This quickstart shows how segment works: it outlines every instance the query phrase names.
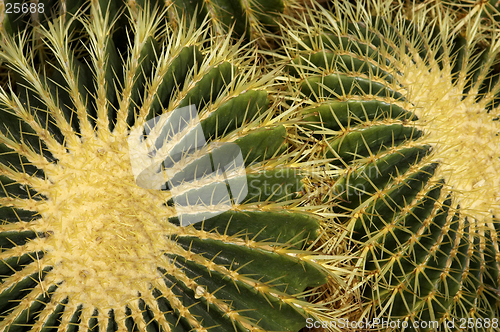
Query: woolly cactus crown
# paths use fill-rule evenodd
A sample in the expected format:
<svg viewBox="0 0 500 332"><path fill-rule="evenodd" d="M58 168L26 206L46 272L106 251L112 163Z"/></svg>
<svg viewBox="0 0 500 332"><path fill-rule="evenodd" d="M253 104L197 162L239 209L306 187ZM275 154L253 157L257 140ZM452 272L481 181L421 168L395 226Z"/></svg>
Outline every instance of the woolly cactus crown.
<svg viewBox="0 0 500 332"><path fill-rule="evenodd" d="M9 68L9 81L0 90L0 109L3 122L0 129L1 157L0 290L0 332L18 328L33 331L59 330L156 331L269 331L298 330L304 326L306 317L317 317L326 308L306 301L315 288L325 283L331 274L322 263L325 257L302 249L319 234L318 215L304 205L306 187L299 156L286 142L286 131L296 123L292 110L277 114L277 106L269 97L277 71L264 72L258 63L255 49L232 42L229 36L214 37L204 23L201 28L178 17L171 25L169 8L127 5L114 17L113 2L103 7L97 0L86 3L76 15L58 15L13 35L2 30L0 45L0 61Z"/></svg>
<svg viewBox="0 0 500 332"><path fill-rule="evenodd" d="M9 70L0 90L0 181L3 191L0 198L0 331L92 330L127 331L299 331L308 319L338 322L339 317L399 320L407 323L474 318L477 330L495 331L498 326L500 253L497 236L500 211L499 64L500 43L494 23L497 17L491 3L481 2L464 11L470 1L435 1L407 4L378 0L366 3L332 1L329 9L312 2L293 16L283 16L280 34L265 34L266 41L281 41L283 48L258 53L256 43L244 45L222 35L236 18L236 33L251 38L262 35L264 24L276 26L264 8L280 11L296 2L241 2L244 11L210 1L164 3L125 1L66 1L53 17L38 19L17 32L11 16L1 16L0 65ZM209 15L210 21L197 21L195 11ZM344 263L354 256L353 266L345 270ZM259 64L263 57L271 62L267 69ZM184 18L175 14L179 7L187 12ZM317 252L309 251L313 242Z"/></svg>
<svg viewBox="0 0 500 332"><path fill-rule="evenodd" d="M364 304L369 310L360 312L360 317L407 321L438 321L441 325L447 320L474 317L488 320L491 331L491 319L498 316L500 254L497 241L498 217L500 213L499 99L500 87L497 68L500 49L498 33L479 24L479 20L456 21L449 13L437 10L431 5L405 7L389 1L375 1L366 8L359 3L355 5L335 1L330 10L316 6L298 19L291 18L282 26L283 55L276 56L288 66L287 85L296 94L289 99L293 107L302 107L311 148L317 151L316 158L329 158L330 164L325 170L325 185L318 190L336 218L327 225L327 229L344 228L353 250L357 250L358 268L367 277L364 287ZM323 236L323 251L330 252L337 240Z"/></svg>

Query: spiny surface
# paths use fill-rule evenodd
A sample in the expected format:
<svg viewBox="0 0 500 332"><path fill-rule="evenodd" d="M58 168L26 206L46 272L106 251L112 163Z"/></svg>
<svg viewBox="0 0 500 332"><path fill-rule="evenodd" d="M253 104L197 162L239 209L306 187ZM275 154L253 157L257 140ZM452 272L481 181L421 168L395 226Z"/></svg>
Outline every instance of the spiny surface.
<svg viewBox="0 0 500 332"><path fill-rule="evenodd" d="M131 170L127 142L104 144L92 140L83 144L64 159L59 159L57 165L52 171L45 171L49 184L47 189L33 188L46 198L37 208L41 216L39 223L34 229L51 235L42 240L45 252L44 263L55 268L50 272L55 281L62 283L58 291L67 295L76 301L81 301L100 308L130 301L137 296L137 288L147 290L149 281L158 278L157 267L170 241L164 236L158 235L173 233L174 227L166 221L170 217L175 216L175 210L165 204L171 196L169 192L143 189L137 186Z"/></svg>
<svg viewBox="0 0 500 332"><path fill-rule="evenodd" d="M318 158L330 158L330 165L324 169L325 185L317 190L317 195L331 207L331 215L335 217L325 228L344 227L359 258L357 266L371 280L363 285L367 310L359 313L359 318L380 318L410 322L434 320L442 324L447 320L470 317L491 319L498 316L500 255L497 240L499 205L499 148L498 96L500 89L495 71L498 53L498 38L492 38L490 49L482 47L484 36L476 25L466 25L463 37L445 12L436 21L430 21L424 6L408 20L401 5L395 8L392 1L376 1L368 9L335 2L330 11L319 7L311 10L301 19L289 19L283 28L285 56L278 56L288 64L287 84L296 94L288 99L293 107L303 107L305 144L312 142ZM336 240L323 236L322 249L331 253ZM486 330L496 330L490 323Z"/></svg>
<svg viewBox="0 0 500 332"><path fill-rule="evenodd" d="M432 159L441 162L436 176L445 179L447 184L456 191L457 203L461 205L467 213L479 223L492 222L494 217L500 215L500 160L498 153L500 146L500 123L494 119L498 116L495 111L489 112L484 109L488 103L488 97L477 103L475 93L470 93L464 97L465 80L460 81L461 85L453 84L451 79L452 75L450 68L440 69L435 65L433 69L421 62L417 65L408 59L404 61L405 75L401 80L402 84L408 87L408 95L416 106L414 111L418 118L415 125L425 133L421 143L432 145L433 149Z"/></svg>
<svg viewBox="0 0 500 332"><path fill-rule="evenodd" d="M21 328L31 331L87 329L130 331L266 331L298 330L306 324L304 318L320 314L323 307L305 301L309 293L327 281L327 271L304 246L318 233L318 219L313 213L302 213L300 194L304 191L303 174L295 167L286 166L296 155L286 147L286 124L292 114L275 115L276 105L270 104L267 91L273 89L274 72L264 74L255 63L255 51L232 44L229 37L213 38L206 29L197 29L177 18L177 28L172 28L166 11L160 13L148 6L127 7L123 17L114 18L94 0L75 17L55 15L42 26L32 27L19 35L1 32L0 59L9 67L10 83L0 90L0 109L3 121L0 130L0 179L2 187L0 202L0 332ZM228 160L228 151L233 153L234 160ZM33 39L38 46L31 50Z"/></svg>

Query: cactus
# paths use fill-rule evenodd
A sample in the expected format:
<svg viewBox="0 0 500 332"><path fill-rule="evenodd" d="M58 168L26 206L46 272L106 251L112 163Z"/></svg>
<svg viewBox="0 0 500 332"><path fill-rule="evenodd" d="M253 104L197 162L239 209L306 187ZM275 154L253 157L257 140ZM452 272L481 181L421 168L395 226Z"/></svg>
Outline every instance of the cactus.
<svg viewBox="0 0 500 332"><path fill-rule="evenodd" d="M277 25L275 21L279 13L283 13L286 7L297 6L297 1L293 0L276 0L266 1L256 0L234 1L226 0L220 1L216 0L204 1L199 0L197 1L173 0L172 2L177 9L191 15L196 15L202 18L206 15L210 17L217 28L219 33L225 33L231 26L236 36L245 36L248 40L263 37L264 30L277 30Z"/></svg>
<svg viewBox="0 0 500 332"><path fill-rule="evenodd" d="M301 11L307 1L301 0L244 0L240 1L222 0L156 0L155 2L162 3L169 8L170 16L175 17L175 12L186 16L189 18L201 23L205 17L209 17L214 28L215 34L226 34L230 31L236 39L243 37L248 41L256 41L263 46L270 47L273 42L273 38L267 38L266 34L271 33L271 36L278 31L278 24L281 12L292 15L297 11ZM144 1L126 0L133 7L143 7Z"/></svg>
<svg viewBox="0 0 500 332"><path fill-rule="evenodd" d="M425 4L408 19L402 5L394 7L393 1L376 1L367 9L347 3L334 2L330 11L316 6L298 19L288 18L282 28L284 49L275 56L288 64L286 83L293 93L289 100L290 108L302 107L304 134L303 141L316 151L316 158L329 158L329 165L323 170L329 185L318 189L319 197L329 206L338 223L328 222L327 228L343 227L350 240L350 248L358 253L357 269L368 279L362 281L364 305L357 319L384 319L392 325L373 327L390 331L410 330L413 323L437 321L440 326L420 326L419 331L444 329L454 320L456 331L471 317L474 331L497 331L500 301L499 275L500 255L497 238L500 212L500 146L498 58L500 52L497 32L488 42L489 48L477 46L488 36L475 24L464 24L464 31L458 29L448 13L438 11L436 20L429 20ZM322 236L321 242L327 243L335 241Z"/></svg>
<svg viewBox="0 0 500 332"><path fill-rule="evenodd" d="M306 250L309 241L319 235L319 217L312 208L301 206L307 187L297 156L286 138L287 130L296 124L292 112L276 114L277 104L269 102L268 91L273 91L277 71L263 72L257 63L255 49L232 44L229 37L213 38L208 27L180 22L175 29L168 21L169 12L145 5L141 8L124 7L128 19L126 29L114 29L121 18L101 9L98 1L91 1L74 16L55 15L35 29L12 34L0 32L0 59L9 69L9 83L0 89L1 196L0 231L0 331L162 331L299 331L309 317L321 317L325 307L306 301L332 275L322 255ZM127 31L126 47L115 49L114 32ZM28 43L35 32L43 48ZM37 51L47 53L46 62L37 62Z"/></svg>
<svg viewBox="0 0 500 332"><path fill-rule="evenodd" d="M500 3L495 0L478 1L466 0L434 0L427 3L427 6L422 6L422 8L431 9L431 11L449 11L451 15L458 19L456 23L457 27L461 27L468 22L474 22L482 24L484 29L488 30L490 29L498 31L500 19ZM416 7L420 7L418 3Z"/></svg>
<svg viewBox="0 0 500 332"><path fill-rule="evenodd" d="M156 5L167 9L173 24L179 24L182 15L197 22L198 27L202 26L205 17L209 17L215 33L220 34L227 34L230 30L234 37L239 38L243 37L248 41L257 39L262 46L273 41L265 37L266 33L274 33L278 31L279 14L284 13L292 15L296 12L302 10L308 2L303 0L246 0L242 1L216 0L156 0L152 1L138 0L122 0L104 1L100 0L101 9L109 11L112 16L123 9L126 4L132 12L136 12L146 5L150 7ZM47 18L51 18L51 12L56 7L58 13L72 15L84 8L85 0L65 0L61 1L49 0L41 0L32 3L26 2L22 3L9 0L1 0L0 5L0 25L11 34L29 27L30 23L35 25L46 24ZM16 8L23 5L24 14L20 15L13 10L16 3ZM7 9L9 13L5 13L3 9ZM36 10L30 10L36 6ZM126 20L120 22L126 24Z"/></svg>

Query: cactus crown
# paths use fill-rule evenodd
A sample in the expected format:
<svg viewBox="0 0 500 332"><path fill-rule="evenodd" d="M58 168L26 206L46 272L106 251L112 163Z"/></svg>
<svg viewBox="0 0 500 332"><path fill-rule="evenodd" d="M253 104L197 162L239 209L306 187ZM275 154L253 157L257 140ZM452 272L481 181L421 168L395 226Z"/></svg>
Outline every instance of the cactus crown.
<svg viewBox="0 0 500 332"><path fill-rule="evenodd" d="M115 17L95 0L85 5L75 16L61 15L47 20L44 24L11 36L3 30L0 42L0 60L10 68L11 81L0 92L0 110L4 120L0 129L1 169L0 280L0 332L23 325L30 331L44 331L48 328L135 331L223 331L298 330L305 324L305 317L320 315L324 308L306 301L306 297L327 281L328 272L320 263L321 257L302 248L319 233L318 218L301 207L305 180L285 139L293 111L276 114L276 105L268 99L268 91L273 91L275 72L264 73L256 60L256 50L232 43L230 37L213 37L205 23L200 28L177 17L175 26L169 23L169 11L146 6L126 6L123 13ZM44 62L38 60L43 52Z"/></svg>
<svg viewBox="0 0 500 332"><path fill-rule="evenodd" d="M445 319L469 317L494 317L498 312L498 276L499 258L496 232L500 205L499 182L500 161L498 154L500 125L498 121L500 84L496 72L500 44L497 37L490 40L488 49L482 46L486 36L478 25L464 25L464 30L459 30L447 12L437 12L435 19L429 20L428 12L433 7L424 5L410 13L388 1L375 1L368 8L335 2L330 9L312 8L300 19L289 19L282 29L284 55L280 56L289 66L288 84L295 93L291 100L303 107L309 137L320 158L329 158L330 164L324 172L330 175L329 186L322 189L326 199L350 238L351 248L358 251L358 266L368 277L364 292L365 302L370 309L360 314L408 321L437 320L442 324Z"/></svg>

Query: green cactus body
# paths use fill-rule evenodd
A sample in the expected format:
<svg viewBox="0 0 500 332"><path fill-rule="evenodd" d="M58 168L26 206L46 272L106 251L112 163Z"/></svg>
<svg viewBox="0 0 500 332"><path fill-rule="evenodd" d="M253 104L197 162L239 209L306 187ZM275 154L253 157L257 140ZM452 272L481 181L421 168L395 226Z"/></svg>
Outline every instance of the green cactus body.
<svg viewBox="0 0 500 332"><path fill-rule="evenodd" d="M52 18L36 31L51 61L36 67L33 60L40 49L28 50L27 38L1 33L0 58L10 69L11 83L0 90L1 134L0 178L2 188L0 202L0 331L297 331L305 325L305 318L315 316L322 308L306 301L310 289L327 282L327 272L315 254L302 248L319 233L318 217L299 208L304 184L301 170L288 164L289 152L285 141L287 117L274 118L276 105L270 103L266 92L273 89L274 72L265 74L253 64L254 52L239 45L231 46L229 38L209 38L193 24L173 30L164 16L152 8L140 9L128 7L127 46L123 53L117 53L113 43L115 18L104 14L95 0L74 17ZM70 40L74 21L84 28L78 35L83 44ZM232 150L240 153L244 162L221 170L236 159L226 157ZM196 110L187 116L174 118L178 109ZM229 196L216 196L218 190L229 192ZM134 166L145 172L135 177ZM248 183L246 192L238 184Z"/></svg>
<svg viewBox="0 0 500 332"><path fill-rule="evenodd" d="M240 0L236 1L226 0L156 0L152 3L162 4L167 7L171 18L177 17L176 12L181 16L185 16L190 20L197 21L200 26L205 18L209 18L216 34L226 34L230 31L236 39L243 37L248 41L258 41L261 46L272 41L266 39L265 34L270 32L274 33L279 30L278 25L280 14L285 13L292 13L303 6L300 0ZM126 0L125 2L129 4L132 8L144 7L145 1Z"/></svg>
<svg viewBox="0 0 500 332"><path fill-rule="evenodd" d="M359 318L381 318L409 323L437 321L442 329L445 322L454 320L459 331L459 319L473 318L476 331L497 331L500 293L498 275L500 259L497 240L498 220L500 213L500 154L498 96L500 89L495 68L498 56L498 41L494 38L490 49L481 52L473 40L481 40L481 32L471 25L465 32L466 39L455 33L451 19L444 13L432 23L423 14L425 7L408 22L400 8L394 9L391 1L379 1L366 11L354 6L335 3L331 12L324 9L312 9L301 19L289 19L283 29L288 35L284 48L288 59L289 83L296 93L292 100L302 102L304 119L318 157L330 158L330 166L324 170L334 184L322 189L323 201L328 202L349 236L353 250L358 250L358 267L369 279L363 284L365 304L369 309ZM405 330L400 323L399 329L385 325L384 330ZM436 326L424 326L418 330L437 330Z"/></svg>
<svg viewBox="0 0 500 332"><path fill-rule="evenodd" d="M221 32L232 28L234 33L238 36L244 36L248 38L255 38L262 37L262 34L265 29L277 29L277 25L274 20L279 17L278 14L283 12L285 8L284 2L293 3L293 1L287 0L273 0L269 1L253 0L234 1L226 0L204 1L199 0L195 1L175 0L173 2L177 8L189 14L193 15L197 9L199 17L203 18L206 15L212 18L213 22L221 28Z"/></svg>
<svg viewBox="0 0 500 332"><path fill-rule="evenodd" d="M279 30L278 25L280 14L285 13L292 14L296 11L303 8L303 1L297 0L241 0L237 1L223 0L208 1L204 0L155 0L151 1L139 0L116 0L108 1L100 0L101 9L108 12L113 16L127 4L132 13L136 13L147 4L151 9L154 5L167 9L172 24L182 24L179 18L183 17L196 21L199 27L203 25L204 18L208 17L215 32L219 34L225 34L231 31L235 38L245 37L247 41L258 40L261 45L271 40L266 40L265 34L269 32L275 33ZM46 24L47 20L54 8L63 15L72 15L82 10L86 2L82 0L65 0L61 1L49 0L41 0L36 3L2 0L0 4L0 9L3 8L0 15L0 24L7 32L12 33L23 30L31 25ZM121 23L126 24L122 19Z"/></svg>
<svg viewBox="0 0 500 332"><path fill-rule="evenodd" d="M468 22L474 21L483 25L483 28L487 30L494 30L498 28L498 24L500 21L500 3L495 0L487 0L478 2L471 0L433 0L428 3L427 9L431 8L431 10L440 11L449 11L451 15L456 16L457 22L457 26L461 27Z"/></svg>

